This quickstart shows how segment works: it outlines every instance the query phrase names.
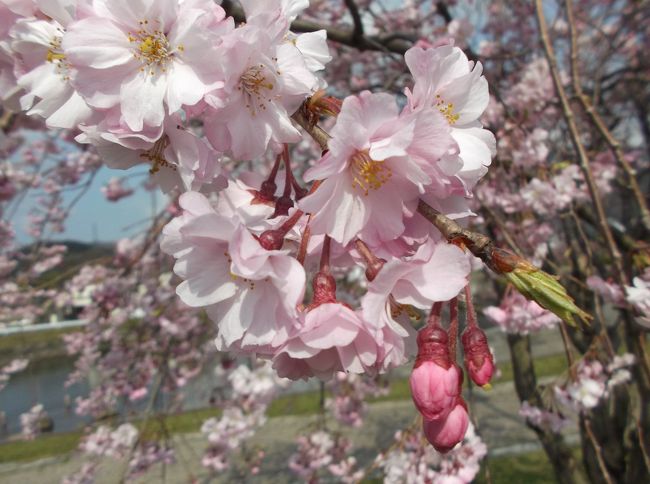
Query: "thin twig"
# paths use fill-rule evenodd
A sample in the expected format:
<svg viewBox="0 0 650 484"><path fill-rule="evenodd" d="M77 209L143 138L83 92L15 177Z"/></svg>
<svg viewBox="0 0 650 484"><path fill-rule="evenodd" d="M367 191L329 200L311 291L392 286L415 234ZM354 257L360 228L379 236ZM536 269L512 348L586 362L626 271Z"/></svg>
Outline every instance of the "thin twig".
<svg viewBox="0 0 650 484"><path fill-rule="evenodd" d="M572 82L575 94L591 121L600 133L613 153L617 162L621 165L627 177L630 189L639 207L642 222L645 229L650 232L650 212L645 198L636 177L636 172L625 157L620 143L613 135L598 112L591 103L588 97L584 94L581 83L577 58L577 30L573 11L572 0L565 0L565 5L569 27L570 35L570 55Z"/></svg>
<svg viewBox="0 0 650 484"><path fill-rule="evenodd" d="M612 478L606 466L602 453L602 449L597 440L593 432L589 418L583 415L583 419L586 431L591 442L594 447L595 452L600 470L601 470L602 476L607 483L608 484L613 484Z"/></svg>
<svg viewBox="0 0 650 484"><path fill-rule="evenodd" d="M352 33L352 37L357 41L362 41L364 34L364 29L359 9L354 0L344 0L345 4L349 11L353 21L354 25L354 29Z"/></svg>
<svg viewBox="0 0 650 484"><path fill-rule="evenodd" d="M536 16L543 46L555 88L559 98L565 120L568 126L570 135L589 191L596 214L599 227L604 237L607 248L613 260L617 278L619 283L627 286L627 277L623 268L622 257L613 237L603 206L599 190L595 182L586 150L581 140L579 130L565 90L561 81L557 61L549 35L544 13L542 0L535 0Z"/></svg>
<svg viewBox="0 0 650 484"><path fill-rule="evenodd" d="M297 19L292 22L291 27L291 31L298 33L303 33L314 32L322 30L326 31L328 40L357 49L362 51L366 50L384 52L402 55L414 44L404 35L397 37L392 33L385 35L375 35L377 36L363 35L359 36L355 29L350 30L337 28L307 20ZM244 13L242 9L228 1L222 3L222 7L226 10L227 14L233 17L236 22L240 23L245 21Z"/></svg>

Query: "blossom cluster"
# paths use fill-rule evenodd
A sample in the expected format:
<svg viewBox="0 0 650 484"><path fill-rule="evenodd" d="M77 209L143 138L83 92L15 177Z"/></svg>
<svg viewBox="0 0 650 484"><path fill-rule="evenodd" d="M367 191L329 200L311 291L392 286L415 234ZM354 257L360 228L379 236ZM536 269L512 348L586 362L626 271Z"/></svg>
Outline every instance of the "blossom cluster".
<svg viewBox="0 0 650 484"><path fill-rule="evenodd" d="M36 438L48 424L49 417L42 404L36 404L28 412L21 414L20 419L22 430L22 434L25 439L30 440Z"/></svg>
<svg viewBox="0 0 650 484"><path fill-rule="evenodd" d="M323 430L318 430L308 435L298 437L298 450L290 456L288 464L291 471L305 482L316 482L320 473L324 469L339 482L348 483L359 482L363 474L363 470L356 469L356 459L349 455L351 444L349 440L339 435L335 435Z"/></svg>
<svg viewBox="0 0 650 484"><path fill-rule="evenodd" d="M252 369L243 364L231 368L217 367L219 378L227 382L230 393L225 401L220 405L223 411L220 417L214 417L205 421L200 430L206 437L209 444L202 458L202 465L215 473L224 471L232 466L232 458L242 447L242 443L253 436L258 429L266 422L266 409L280 388L286 386L286 382L277 377L268 363L261 362ZM261 461L264 457L264 453L258 453L251 456L247 455L239 456L250 461L251 467L248 471L253 475L257 474Z"/></svg>
<svg viewBox="0 0 650 484"><path fill-rule="evenodd" d="M329 389L332 393L332 397L327 399L324 406L329 410L336 421L343 425L356 428L361 427L367 412L367 404L365 400L369 397L377 397L388 394L388 387L377 381L377 378L370 378L359 375L340 372L335 375L329 385Z"/></svg>
<svg viewBox="0 0 650 484"><path fill-rule="evenodd" d="M184 304L205 309L218 326L218 349L253 353L272 359L279 374L292 378L331 377L336 371L381 372L405 362L412 353L414 333L407 319L408 307L427 309L433 302L451 299L464 286L470 263L462 250L440 241L439 234L415 211L420 198L455 219L470 215L468 200L478 179L485 174L495 151L494 136L477 120L488 104L487 84L480 66L453 45L412 47L405 58L416 84L406 90L407 104L401 110L393 95L365 91L339 102L321 93L325 84L318 74L330 59L324 31L296 34L289 31L291 22L309 3L301 1L242 2L247 22L239 25L211 0L145 2L65 1L49 2L12 2L4 5L9 21L2 37L16 85L11 97L30 115L43 118L47 126L77 130L76 141L90 145L108 166L122 169L148 162L153 177L164 191L183 192L179 200L181 214L163 229L162 249L176 259L175 273L183 279L177 291ZM304 175L304 182L315 182L308 194L294 175L288 147L303 137L291 117L309 97L310 116L335 115L328 151ZM387 265L356 311L338 301L329 267L348 268L368 261L371 256ZM274 153L278 157L267 179L227 168L233 162L262 159ZM308 272L321 253L321 265L313 277L314 293L312 303L304 302ZM110 201L130 194L116 178L104 190ZM285 179L276 180L282 159Z"/></svg>
<svg viewBox="0 0 650 484"><path fill-rule="evenodd" d="M59 203L60 188L69 180L97 172L99 161L116 170L148 164L153 182L174 199L164 214L160 249L175 259L174 277L139 279L154 272L159 253L143 258L151 241L141 241L142 255L128 245L119 247L115 271L88 267L68 284L74 289L96 282L90 293L93 303L83 314L91 323L88 333L66 337L69 350L80 355L73 383L94 369L114 382L106 389L97 388L77 402L77 413L101 417L123 397L132 404L157 391L148 386L163 363L168 370L160 384L163 391L176 391L201 369L204 361L189 349L207 333L199 318L185 307L202 309L216 325L216 349L268 359L280 377L329 379L339 372L381 374L408 361L416 352L415 320L435 305L454 299L467 284L474 260L461 244L450 244L417 210L422 202L452 219L468 218L475 184L485 175L496 151L495 137L479 121L490 100L481 62L471 61L453 42L421 43L406 51L405 61L414 82L404 90L405 100L391 94L366 91L340 99L327 95L321 72L331 59L324 30L298 34L290 31L291 22L310 4L303 0L242 1L246 22L238 24L213 0L85 0L3 1L0 37L4 105L17 107L49 128L63 128L66 138L88 146L88 156L69 157L60 167L61 181L44 202L48 214L34 216L34 234L40 237L48 225L61 230L66 211ZM263 421L264 397L240 394L250 377L234 371L232 386L244 406L225 408L222 418L208 421L203 429L212 445L204 463L216 470L226 466L227 455ZM482 386L488 383L495 368L483 332L469 327L463 339L469 376ZM449 450L463 437L468 418L459 392L461 372L455 371L453 398L427 421L442 425L458 417L460 424L439 448ZM292 159L303 137L300 126L315 139L321 117L330 125L326 151L306 159L309 167L303 174ZM353 303L337 291L337 276L365 268L365 296ZM109 201L116 201L131 194L122 179L114 178L102 190ZM57 247L41 249L43 262L34 269L38 275L62 262ZM154 455L167 460L165 449L141 448L135 449L146 468ZM115 362L142 355L147 363L133 372ZM14 197L16 177L3 180L3 198ZM140 324L136 346L120 328ZM164 341L157 352L146 336L156 330ZM355 401L337 405L355 422ZM172 285L176 284L177 302L165 305ZM61 294L58 306L69 306L71 301ZM110 353L97 352L98 345L110 346ZM455 347L457 334L450 332L450 344ZM427 388L416 392L428 401ZM55 142L43 152L56 152Z"/></svg>
<svg viewBox="0 0 650 484"><path fill-rule="evenodd" d="M16 373L23 371L29 364L29 360L25 359L14 359L8 364L0 368L0 391L2 391L7 384L11 376Z"/></svg>
<svg viewBox="0 0 650 484"><path fill-rule="evenodd" d="M595 408L605 399L609 396L613 388L630 380L632 376L629 368L636 363L634 355L627 353L621 356L615 356L607 365L596 359L584 359L579 362L576 369L576 377L565 384L554 388L557 400L568 408L578 412Z"/></svg>
<svg viewBox="0 0 650 484"><path fill-rule="evenodd" d="M511 333L526 334L544 329L554 328L560 321L557 316L539 306L536 302L528 300L518 292L513 291L509 291L503 298L500 306L489 306L483 309L484 315L491 321L498 325L500 329L507 333Z"/></svg>
<svg viewBox="0 0 650 484"><path fill-rule="evenodd" d="M519 415L525 418L530 424L540 428L547 426L554 433L560 433L566 426L570 425L571 421L559 413L541 408L531 405L526 401L524 401L521 406L519 411Z"/></svg>
<svg viewBox="0 0 650 484"><path fill-rule="evenodd" d="M384 482L389 483L450 482L472 482L480 470L480 462L487 454L487 447L476 433L471 423L461 444L453 450L445 454L440 453L430 446L423 446L420 441L422 437L417 433L408 430L397 432L394 439L400 444L384 454L380 454L376 460L383 469L385 476Z"/></svg>

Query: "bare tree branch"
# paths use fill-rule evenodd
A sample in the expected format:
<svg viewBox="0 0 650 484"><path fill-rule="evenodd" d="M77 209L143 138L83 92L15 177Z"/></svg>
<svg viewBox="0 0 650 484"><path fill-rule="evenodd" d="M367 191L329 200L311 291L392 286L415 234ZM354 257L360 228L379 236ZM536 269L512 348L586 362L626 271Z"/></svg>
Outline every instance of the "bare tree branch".
<svg viewBox="0 0 650 484"><path fill-rule="evenodd" d="M353 20L354 25L354 29L352 35L354 39L358 41L363 39L364 33L364 29L359 9L354 0L344 0L347 7Z"/></svg>
<svg viewBox="0 0 650 484"><path fill-rule="evenodd" d="M297 19L291 25L292 32L304 33L325 30L329 40L364 51L381 51L403 55L414 43L407 39L412 38L411 34L403 33L399 35L392 33L384 35L372 36L364 35L362 30L360 35L355 23L355 28L351 30L347 30L323 25L312 21ZM223 2L222 6L228 15L232 16L236 22L245 22L245 16L243 10L229 0ZM349 0L345 0L347 5Z"/></svg>

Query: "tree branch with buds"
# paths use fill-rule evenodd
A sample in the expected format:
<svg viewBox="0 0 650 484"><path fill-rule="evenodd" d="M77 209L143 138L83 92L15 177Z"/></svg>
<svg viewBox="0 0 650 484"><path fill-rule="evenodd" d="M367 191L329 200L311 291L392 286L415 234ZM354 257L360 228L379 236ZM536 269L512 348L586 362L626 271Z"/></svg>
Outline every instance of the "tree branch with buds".
<svg viewBox="0 0 650 484"><path fill-rule="evenodd" d="M418 213L436 227L447 241L467 249L475 256L479 258L494 272L505 277L522 295L555 314L569 324L576 326L576 317L586 325L591 316L578 307L557 278L541 270L525 259L505 249L497 247L491 239L483 234L466 229L453 220L438 211L422 200L418 204ZM317 125L308 110L309 99L303 105L292 117L318 144L323 151L328 150L329 134Z"/></svg>

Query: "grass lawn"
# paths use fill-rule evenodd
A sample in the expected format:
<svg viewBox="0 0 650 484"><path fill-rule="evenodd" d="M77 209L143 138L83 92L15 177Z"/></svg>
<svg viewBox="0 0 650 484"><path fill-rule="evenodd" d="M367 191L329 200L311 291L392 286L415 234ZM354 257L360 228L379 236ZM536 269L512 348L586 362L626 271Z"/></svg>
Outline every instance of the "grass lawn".
<svg viewBox="0 0 650 484"><path fill-rule="evenodd" d="M62 336L68 334L79 331L79 328L64 328L62 329L47 330L32 332L16 333L0 337L0 366L8 363L15 358L23 358L29 355L38 355L34 357L30 357L30 365L35 365L41 360L46 360L53 357L67 357Z"/></svg>
<svg viewBox="0 0 650 484"><path fill-rule="evenodd" d="M542 450L523 454L488 459L487 464L490 476L490 482L493 484L515 484L519 483L532 484L543 484L556 482L552 466ZM477 484L486 484L489 482L486 478L485 463L474 482Z"/></svg>

